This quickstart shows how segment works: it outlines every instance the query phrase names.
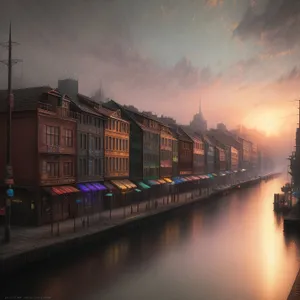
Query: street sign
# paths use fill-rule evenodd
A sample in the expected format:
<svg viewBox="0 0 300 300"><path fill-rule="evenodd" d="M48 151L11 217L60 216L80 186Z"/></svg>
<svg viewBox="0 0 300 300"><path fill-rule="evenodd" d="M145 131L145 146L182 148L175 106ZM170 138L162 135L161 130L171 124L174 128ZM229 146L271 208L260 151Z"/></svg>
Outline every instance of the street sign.
<svg viewBox="0 0 300 300"><path fill-rule="evenodd" d="M5 208L3 207L4 208L0 208L0 215L4 216L5 214Z"/></svg>
<svg viewBox="0 0 300 300"><path fill-rule="evenodd" d="M12 199L8 198L6 200L6 206L11 206L11 200Z"/></svg>
<svg viewBox="0 0 300 300"><path fill-rule="evenodd" d="M12 189L7 189L6 194L7 192L7 196L12 198L13 196L14 198L14 190Z"/></svg>

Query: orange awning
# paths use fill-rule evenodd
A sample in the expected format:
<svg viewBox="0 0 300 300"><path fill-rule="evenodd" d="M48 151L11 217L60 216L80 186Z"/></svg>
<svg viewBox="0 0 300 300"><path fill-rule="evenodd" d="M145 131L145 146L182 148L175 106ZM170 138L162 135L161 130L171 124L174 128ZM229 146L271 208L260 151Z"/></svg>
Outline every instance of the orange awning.
<svg viewBox="0 0 300 300"><path fill-rule="evenodd" d="M169 178L164 178L165 181L169 183L172 183L172 180Z"/></svg>
<svg viewBox="0 0 300 300"><path fill-rule="evenodd" d="M79 192L79 190L74 187L70 186L60 186L58 187L51 187L51 192L55 195L60 195L64 194L71 193Z"/></svg>

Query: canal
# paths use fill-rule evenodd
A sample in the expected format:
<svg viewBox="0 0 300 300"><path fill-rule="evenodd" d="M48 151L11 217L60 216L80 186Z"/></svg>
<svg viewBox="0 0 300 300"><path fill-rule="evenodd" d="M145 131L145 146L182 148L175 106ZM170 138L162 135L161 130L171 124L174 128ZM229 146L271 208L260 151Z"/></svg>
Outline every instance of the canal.
<svg viewBox="0 0 300 300"><path fill-rule="evenodd" d="M279 191L285 179L277 178L246 189L240 190L216 200L196 205L169 215L166 219L137 229L106 245L100 245L79 255L72 253L64 260L54 260L34 266L1 282L4 283L0 293L12 299L31 297L60 300L71 299L100 300L152 300L156 299L167 300L197 300L201 299L216 300L265 300L286 300L299 267L299 242L293 237L284 237L282 218L274 215L272 206L274 193Z"/></svg>

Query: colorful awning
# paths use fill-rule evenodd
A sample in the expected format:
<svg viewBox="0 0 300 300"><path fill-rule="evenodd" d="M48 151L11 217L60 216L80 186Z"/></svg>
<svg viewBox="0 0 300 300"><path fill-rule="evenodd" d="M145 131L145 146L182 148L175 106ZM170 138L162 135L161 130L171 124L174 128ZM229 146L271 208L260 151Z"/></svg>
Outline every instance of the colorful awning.
<svg viewBox="0 0 300 300"><path fill-rule="evenodd" d="M104 190L108 189L103 185L99 183L93 183L93 184L99 191Z"/></svg>
<svg viewBox="0 0 300 300"><path fill-rule="evenodd" d="M148 180L149 185L153 186L156 185L160 185L160 182L156 180Z"/></svg>
<svg viewBox="0 0 300 300"><path fill-rule="evenodd" d="M216 173L212 173L213 176L217 177L218 175Z"/></svg>
<svg viewBox="0 0 300 300"><path fill-rule="evenodd" d="M121 191L127 190L127 187L121 182L123 181L115 180L111 180L111 183L115 185L118 189L123 190Z"/></svg>
<svg viewBox="0 0 300 300"><path fill-rule="evenodd" d="M173 181L175 184L179 184L184 182L181 178L177 177L175 177L174 176Z"/></svg>
<svg viewBox="0 0 300 300"><path fill-rule="evenodd" d="M151 189L149 188L151 187L146 184L142 182L138 182L138 185L144 189Z"/></svg>
<svg viewBox="0 0 300 300"><path fill-rule="evenodd" d="M157 181L161 184L163 184L168 183L166 181L162 179L158 179Z"/></svg>
<svg viewBox="0 0 300 300"><path fill-rule="evenodd" d="M111 191L116 190L116 187L112 185L112 184L108 182L104 182L104 186L108 188L107 189Z"/></svg>
<svg viewBox="0 0 300 300"><path fill-rule="evenodd" d="M172 180L169 178L163 178L166 182L171 183L172 183Z"/></svg>
<svg viewBox="0 0 300 300"><path fill-rule="evenodd" d="M50 190L53 196L54 195L61 195L70 193L74 193L79 192L79 190L72 186L60 186L58 187L51 187Z"/></svg>
<svg viewBox="0 0 300 300"><path fill-rule="evenodd" d="M97 191L98 189L93 185L89 183L85 184L85 186L91 191Z"/></svg>
<svg viewBox="0 0 300 300"><path fill-rule="evenodd" d="M80 191L85 192L89 192L90 191L89 188L88 188L83 184L77 184L77 188L78 187Z"/></svg>
<svg viewBox="0 0 300 300"><path fill-rule="evenodd" d="M123 180L122 179L123 184L129 187L130 188L137 188L137 187L134 183L127 179Z"/></svg>

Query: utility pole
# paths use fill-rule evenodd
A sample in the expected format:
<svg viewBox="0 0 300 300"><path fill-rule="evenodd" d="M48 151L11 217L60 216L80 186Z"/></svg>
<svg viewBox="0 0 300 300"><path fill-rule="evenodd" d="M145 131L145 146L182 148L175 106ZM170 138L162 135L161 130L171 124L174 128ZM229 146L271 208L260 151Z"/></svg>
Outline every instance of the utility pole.
<svg viewBox="0 0 300 300"><path fill-rule="evenodd" d="M7 101L7 127L6 156L5 179L5 183L7 187L7 192L6 190L7 195L5 203L5 232L4 241L9 244L10 241L10 228L11 206L11 200L14 195L14 190L13 192L12 185L14 184L12 163L11 162L11 142L12 114L13 104L14 98L12 88L12 66L22 60L16 59L12 59L12 44L17 44L12 42L11 35L11 24L10 22L9 31L9 42L1 45L8 48L8 60L2 60L1 62L8 66L8 78Z"/></svg>

